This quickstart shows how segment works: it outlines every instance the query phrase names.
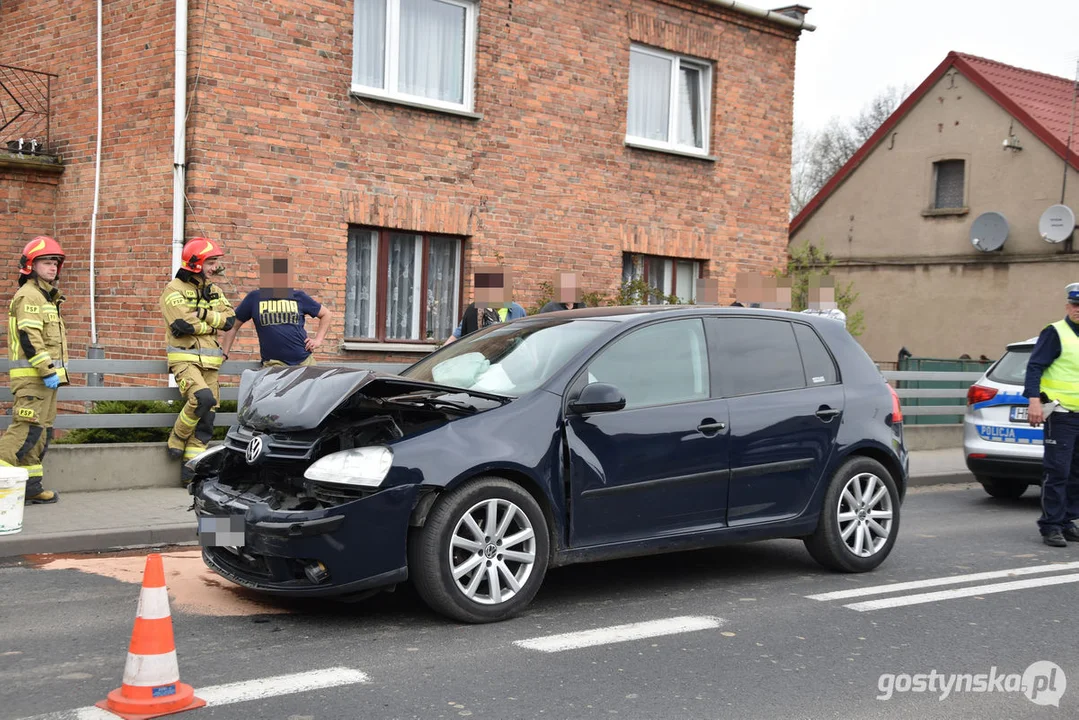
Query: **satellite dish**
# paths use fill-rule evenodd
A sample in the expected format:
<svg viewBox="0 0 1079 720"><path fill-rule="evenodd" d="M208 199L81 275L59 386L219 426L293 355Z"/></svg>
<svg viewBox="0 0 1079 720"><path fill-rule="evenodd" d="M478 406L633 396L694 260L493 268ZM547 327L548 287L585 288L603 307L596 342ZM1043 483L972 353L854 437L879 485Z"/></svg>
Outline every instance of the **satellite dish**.
<svg viewBox="0 0 1079 720"><path fill-rule="evenodd" d="M1050 206L1042 215L1038 223L1039 234L1042 239L1051 243L1060 243L1071 237L1076 225L1076 220L1073 212L1068 206L1061 204Z"/></svg>
<svg viewBox="0 0 1079 720"><path fill-rule="evenodd" d="M999 250L1003 245L1008 236L1009 228L1007 220L1001 213L991 211L982 214L971 224L970 238L974 247L980 251L987 252Z"/></svg>

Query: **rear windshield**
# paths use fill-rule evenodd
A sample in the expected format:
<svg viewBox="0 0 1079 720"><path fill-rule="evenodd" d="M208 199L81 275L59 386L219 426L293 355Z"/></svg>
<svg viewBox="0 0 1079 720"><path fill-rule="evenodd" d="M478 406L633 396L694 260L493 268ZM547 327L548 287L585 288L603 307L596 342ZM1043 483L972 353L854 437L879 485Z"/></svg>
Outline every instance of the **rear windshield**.
<svg viewBox="0 0 1079 720"><path fill-rule="evenodd" d="M1031 349L1009 350L992 369L988 374L989 379L1002 383L1024 385L1027 364L1031 354Z"/></svg>

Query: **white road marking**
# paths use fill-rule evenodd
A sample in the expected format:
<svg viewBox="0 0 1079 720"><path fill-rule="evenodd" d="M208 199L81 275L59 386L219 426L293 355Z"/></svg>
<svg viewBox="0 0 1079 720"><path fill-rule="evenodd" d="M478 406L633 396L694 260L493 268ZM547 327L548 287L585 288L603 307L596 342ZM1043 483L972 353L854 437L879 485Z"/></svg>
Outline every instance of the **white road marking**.
<svg viewBox="0 0 1079 720"><path fill-rule="evenodd" d="M1038 578L956 589L889 598L843 605L847 608L863 612L966 597L985 595L1030 588L1079 582L1079 573L1042 578Z"/></svg>
<svg viewBox="0 0 1079 720"><path fill-rule="evenodd" d="M874 586L853 589L805 596L806 598L821 601L837 600L879 594L970 582L1017 576L1079 569L1079 561L1069 563L1057 563L1040 566L1031 566L1007 570L985 572Z"/></svg>
<svg viewBox="0 0 1079 720"><path fill-rule="evenodd" d="M220 706L333 687L368 682L368 676L364 673L350 668L335 667L325 669L199 688L195 687L195 696L207 701L207 706ZM116 720L117 716L95 706L80 708L34 716L22 720Z"/></svg>
<svg viewBox="0 0 1079 720"><path fill-rule="evenodd" d="M683 616L666 619L621 625L515 641L514 644L520 647L549 653L641 639L718 628L724 623L725 619L708 616Z"/></svg>

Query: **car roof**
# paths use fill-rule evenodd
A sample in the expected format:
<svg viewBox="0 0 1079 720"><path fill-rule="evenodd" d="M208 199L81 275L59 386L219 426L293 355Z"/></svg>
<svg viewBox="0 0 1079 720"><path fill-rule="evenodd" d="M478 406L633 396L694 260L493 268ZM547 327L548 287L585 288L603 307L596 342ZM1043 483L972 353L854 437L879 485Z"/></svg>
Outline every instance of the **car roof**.
<svg viewBox="0 0 1079 720"><path fill-rule="evenodd" d="M1033 337L1023 341L1018 341L1010 343L1006 346L1006 349L1011 350L1023 348L1027 346L1032 346L1036 344L1038 336Z"/></svg>
<svg viewBox="0 0 1079 720"><path fill-rule="evenodd" d="M796 318L815 323L823 322L832 323L837 321L824 316L783 310L744 307L700 305L658 305L593 307L549 312L539 315L529 315L514 322L526 322L534 318L599 319L625 323L644 322L658 314L690 313L723 316L768 316L786 319Z"/></svg>

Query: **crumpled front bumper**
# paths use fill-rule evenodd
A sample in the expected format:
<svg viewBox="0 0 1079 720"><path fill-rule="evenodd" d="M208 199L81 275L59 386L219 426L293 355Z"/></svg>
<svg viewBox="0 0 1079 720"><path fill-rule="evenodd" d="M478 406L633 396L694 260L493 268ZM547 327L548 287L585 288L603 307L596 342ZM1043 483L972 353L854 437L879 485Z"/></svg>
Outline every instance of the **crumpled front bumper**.
<svg viewBox="0 0 1079 720"><path fill-rule="evenodd" d="M405 485L389 488L335 507L311 511L273 511L265 504L224 492L219 482L211 479L202 481L195 493L195 508L199 521L203 558L209 567L232 582L263 592L292 597L345 596L407 580L407 538L409 518L418 494L417 485ZM327 575L315 582L304 571L305 567L320 564ZM206 530L212 525L208 518L219 518L216 533ZM231 523L232 533L220 535L220 528ZM237 545L221 545L222 538Z"/></svg>

